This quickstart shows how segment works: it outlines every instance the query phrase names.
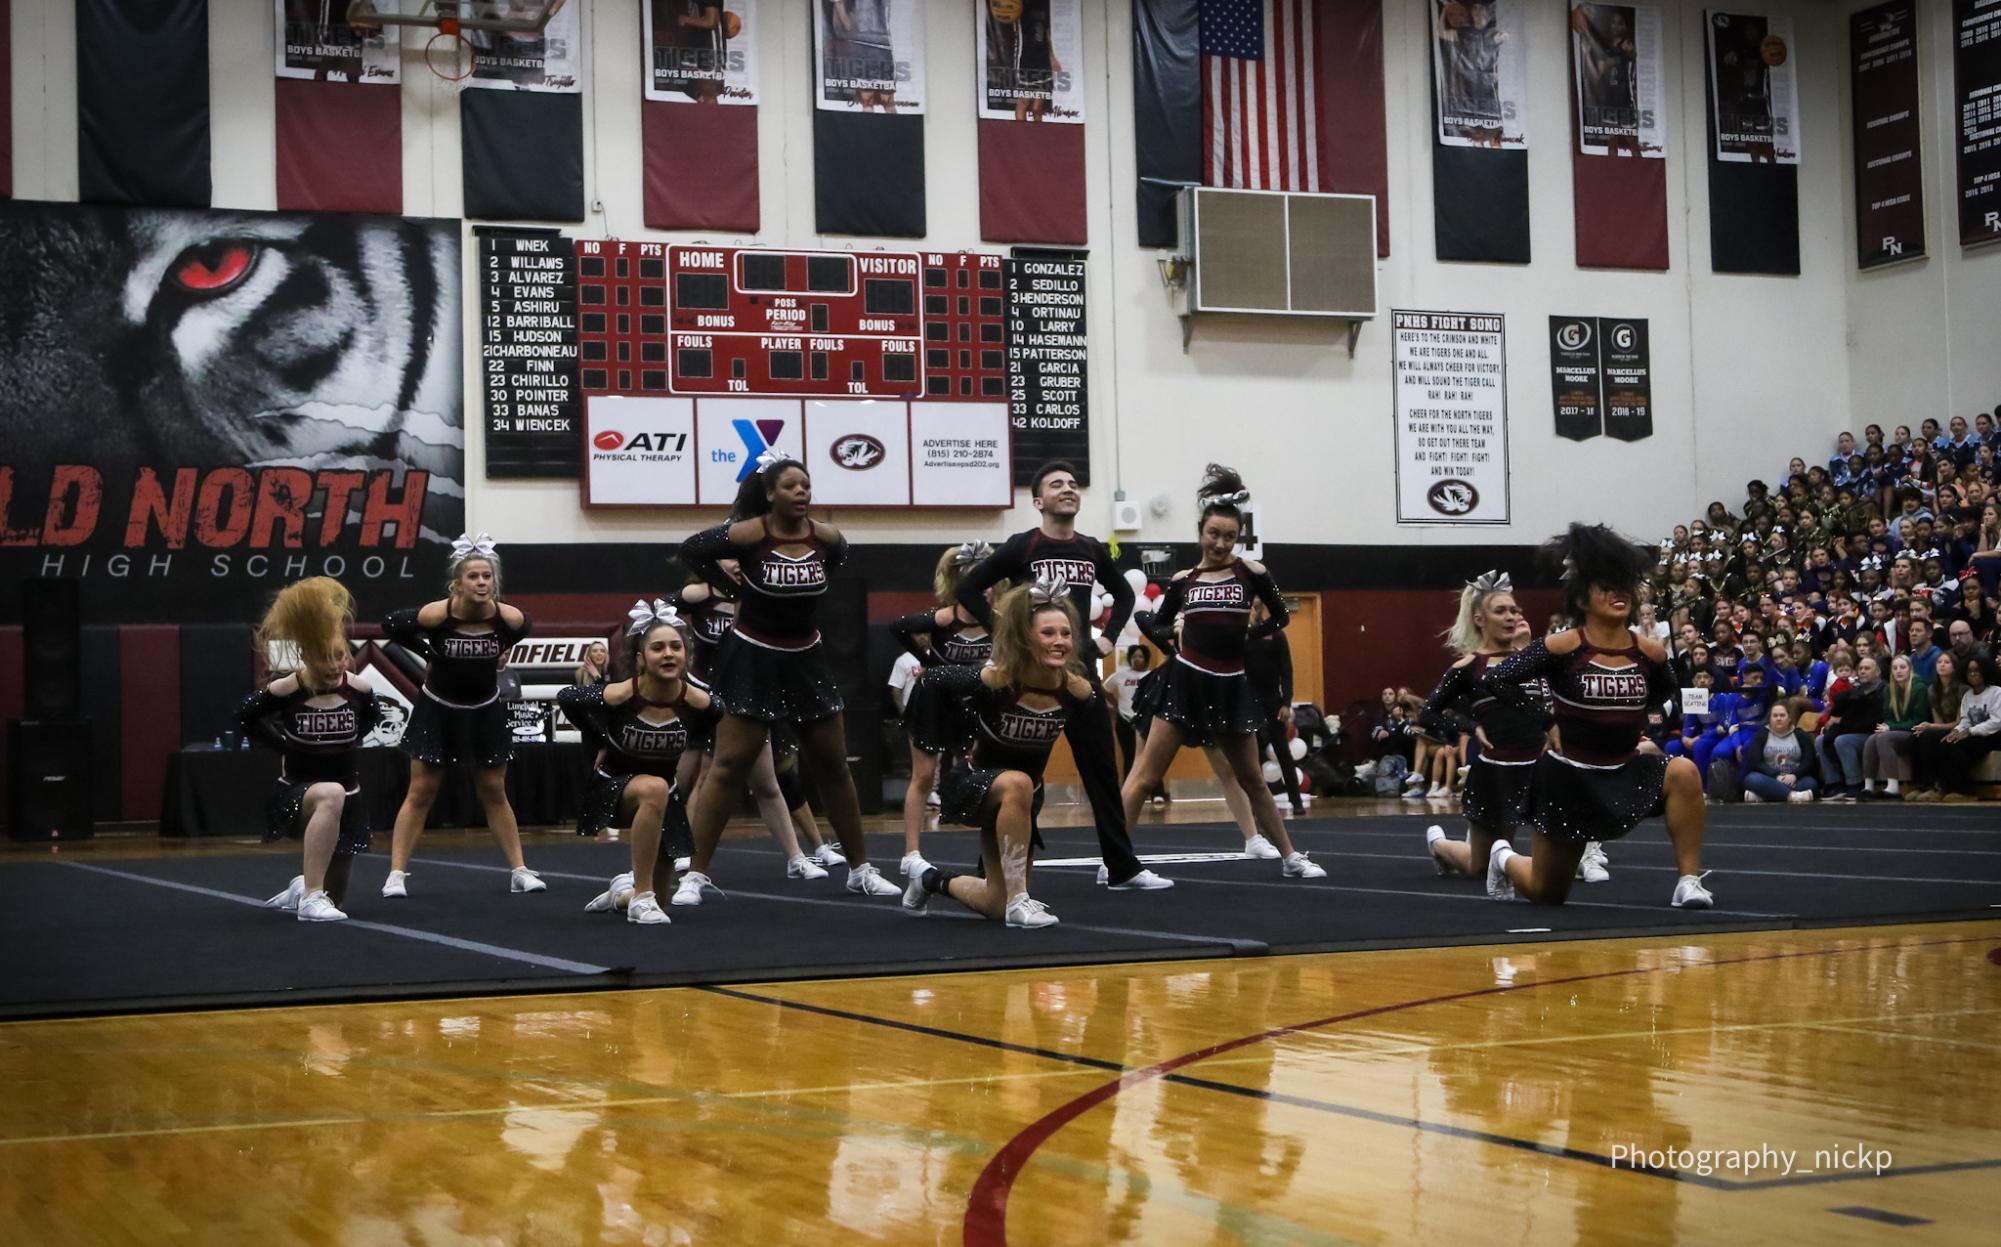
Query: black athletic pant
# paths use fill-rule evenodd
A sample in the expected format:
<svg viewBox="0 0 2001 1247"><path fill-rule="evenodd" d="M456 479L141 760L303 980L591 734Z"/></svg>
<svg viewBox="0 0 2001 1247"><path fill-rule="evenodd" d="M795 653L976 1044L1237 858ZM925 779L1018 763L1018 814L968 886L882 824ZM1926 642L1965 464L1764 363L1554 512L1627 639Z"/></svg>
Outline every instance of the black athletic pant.
<svg viewBox="0 0 2001 1247"><path fill-rule="evenodd" d="M1110 711L1101 699L1095 707L1073 715L1064 729L1093 815L1102 857L1111 883L1122 882L1141 871L1126 825ZM1100 687L1096 669L1087 665L1087 674L1094 688Z"/></svg>
<svg viewBox="0 0 2001 1247"><path fill-rule="evenodd" d="M1277 762L1291 807L1296 813L1302 810L1297 767L1290 751L1285 722L1275 715L1270 715L1257 734L1261 749L1270 749Z"/></svg>
<svg viewBox="0 0 2001 1247"><path fill-rule="evenodd" d="M1121 780L1128 778L1137 757L1138 739L1132 723L1115 712L1114 727L1121 757Z"/></svg>

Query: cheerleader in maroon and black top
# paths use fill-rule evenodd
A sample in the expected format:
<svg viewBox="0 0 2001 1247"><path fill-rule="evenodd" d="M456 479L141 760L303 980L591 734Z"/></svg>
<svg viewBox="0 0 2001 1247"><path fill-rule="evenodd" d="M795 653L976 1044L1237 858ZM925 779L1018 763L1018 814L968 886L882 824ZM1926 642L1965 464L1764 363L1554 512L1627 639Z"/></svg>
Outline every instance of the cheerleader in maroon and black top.
<svg viewBox="0 0 2001 1247"><path fill-rule="evenodd" d="M955 602L958 587L968 570L992 555L992 547L984 542L969 542L945 549L934 570L935 608L899 617L889 625L894 636L920 662L919 676L904 704L903 721L910 744L912 771L904 802L905 841L901 869L906 879L921 874L929 865L921 855L919 837L926 821L927 805L938 778L941 761L947 764L968 746L957 725L962 720L936 691L921 680L923 672L945 666L965 666L977 671L991 656L992 639L987 627Z"/></svg>
<svg viewBox="0 0 2001 1247"><path fill-rule="evenodd" d="M474 767L476 792L490 831L511 869L510 892L538 893L547 887L525 864L516 818L505 790L506 769L513 749L508 706L499 697L498 672L508 650L532 630L525 613L500 600L500 560L491 537L482 533L454 541L447 597L416 609L393 612L382 623L387 636L428 661L426 678L400 746L411 759L409 787L394 826L391 869L381 894L388 899L406 897L409 863L447 768Z"/></svg>
<svg viewBox="0 0 2001 1247"><path fill-rule="evenodd" d="M673 862L664 831L683 800L675 776L683 756L700 749L715 719L710 694L687 678L688 639L673 608L659 600L635 605L627 645L632 678L605 685L561 689L557 700L594 754L592 781L583 801L578 834L594 836L606 827L629 826L632 871L614 876L607 891L585 907L599 913L624 907L629 923L666 924L671 920L657 899L656 885L673 881Z"/></svg>
<svg viewBox="0 0 2001 1247"><path fill-rule="evenodd" d="M1490 571L1465 586L1460 595L1459 611L1446 639L1460 659L1446 672L1420 714L1419 725L1436 736L1455 734L1475 738L1481 749L1471 761L1463 792L1463 811L1468 824L1467 840L1451 840L1437 824L1427 828L1428 847L1438 872L1484 877L1495 840L1512 838L1515 828L1533 825L1529 809L1535 767L1546 742L1548 687L1538 680L1524 687L1533 705L1521 709L1478 687L1485 672L1528 643L1531 629L1513 594L1509 576Z"/></svg>
<svg viewBox="0 0 2001 1247"><path fill-rule="evenodd" d="M1132 825L1182 745L1216 746L1250 803L1260 834L1246 840L1246 853L1257 858L1280 857L1283 878L1322 878L1326 872L1293 847L1260 769L1256 733L1264 722L1264 710L1246 675L1244 660L1254 602L1263 602L1269 616L1257 629L1276 632L1289 622L1289 612L1268 571L1261 564L1237 557L1235 550L1242 532L1241 503L1250 497L1234 470L1212 464L1197 496L1204 504L1197 527L1202 554L1200 564L1174 576L1146 628L1163 650L1173 644L1173 621L1180 615L1179 650L1150 678L1151 685L1136 704L1153 719L1139 756L1126 778L1122 793L1126 822Z"/></svg>
<svg viewBox="0 0 2001 1247"><path fill-rule="evenodd" d="M1524 713L1536 705L1529 688L1542 679L1550 688L1555 739L1536 765L1531 809L1538 829L1531 857L1515 853L1506 840L1496 840L1489 859L1489 891L1496 894L1509 883L1524 899L1556 905L1565 899L1589 841L1617 839L1646 817L1664 813L1680 871L1670 904L1684 908L1708 908L1714 901L1702 883L1701 852L1706 811L1700 776L1691 760L1666 757L1642 737L1649 713L1678 696L1679 687L1665 652L1653 638L1639 638L1629 629L1638 583L1656 562L1654 551L1638 546L1604 526L1573 525L1548 551L1561 559L1568 610L1582 625L1535 641L1481 678L1479 690Z"/></svg>
<svg viewBox="0 0 2001 1247"><path fill-rule="evenodd" d="M721 895L707 876L711 860L750 769L777 724L790 724L798 731L803 759L811 768L848 862L848 890L871 896L898 896L902 892L868 863L853 779L847 765L842 699L819 642L818 603L847 554L847 544L836 528L811 518L811 477L799 461L767 453L742 483L731 521L688 538L681 548L682 561L713 586L736 588L739 602L731 631L720 642L711 672L714 697L725 716L717 727L712 767L696 796L692 816L695 844L690 869L682 876L671 904L699 905L705 893ZM737 559L742 583L733 582L720 566L723 559Z"/></svg>
<svg viewBox="0 0 2001 1247"><path fill-rule="evenodd" d="M350 674L347 629L355 613L351 595L337 580L317 576L290 585L280 592L256 633L259 653L269 654L273 646L295 649L300 666L247 699L236 716L246 734L281 751L281 773L267 805L266 843L285 838L303 839L303 873L267 904L295 912L300 921L337 921L348 917L341 909L354 855L368 850L371 838L367 808L360 791L357 750L381 717L377 697L364 680Z"/></svg>

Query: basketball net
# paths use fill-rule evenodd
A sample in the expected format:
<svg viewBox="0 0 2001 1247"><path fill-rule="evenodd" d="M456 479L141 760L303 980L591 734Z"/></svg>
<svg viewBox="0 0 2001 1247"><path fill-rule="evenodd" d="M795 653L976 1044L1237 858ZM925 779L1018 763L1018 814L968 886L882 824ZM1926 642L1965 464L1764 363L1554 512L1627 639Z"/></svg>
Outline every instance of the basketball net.
<svg viewBox="0 0 2001 1247"><path fill-rule="evenodd" d="M458 30L447 32L441 30L430 37L425 46L424 57L427 68L453 91L462 91L471 81L476 62L476 53L471 45Z"/></svg>

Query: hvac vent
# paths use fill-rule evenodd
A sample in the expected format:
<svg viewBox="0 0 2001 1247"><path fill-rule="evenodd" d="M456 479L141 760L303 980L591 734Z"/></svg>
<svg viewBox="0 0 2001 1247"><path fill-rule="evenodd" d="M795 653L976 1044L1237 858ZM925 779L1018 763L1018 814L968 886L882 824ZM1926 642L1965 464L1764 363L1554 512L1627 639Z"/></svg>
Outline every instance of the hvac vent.
<svg viewBox="0 0 2001 1247"><path fill-rule="evenodd" d="M1183 315L1222 313L1320 317L1355 322L1374 318L1376 306L1376 202L1372 196L1308 194L1188 187L1181 193L1180 218Z"/></svg>

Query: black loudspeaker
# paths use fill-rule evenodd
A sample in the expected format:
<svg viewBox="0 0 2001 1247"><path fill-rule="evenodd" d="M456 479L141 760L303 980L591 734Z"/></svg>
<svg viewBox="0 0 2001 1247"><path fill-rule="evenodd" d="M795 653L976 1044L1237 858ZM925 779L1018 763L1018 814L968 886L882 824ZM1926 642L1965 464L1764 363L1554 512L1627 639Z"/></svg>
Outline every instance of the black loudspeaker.
<svg viewBox="0 0 2001 1247"><path fill-rule="evenodd" d="M844 722L850 766L862 813L874 814L882 812L882 751L880 745L879 691L868 679L867 583L857 578L836 577L821 600L820 616L823 656L841 692L845 705Z"/></svg>
<svg viewBox="0 0 2001 1247"><path fill-rule="evenodd" d="M87 719L13 721L9 726L9 833L12 839L26 841L65 841L87 839L93 835L91 729Z"/></svg>
<svg viewBox="0 0 2001 1247"><path fill-rule="evenodd" d="M79 582L73 579L30 579L23 582L23 673L24 713L29 720L71 719L81 714L81 677L82 669Z"/></svg>

